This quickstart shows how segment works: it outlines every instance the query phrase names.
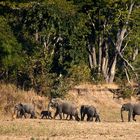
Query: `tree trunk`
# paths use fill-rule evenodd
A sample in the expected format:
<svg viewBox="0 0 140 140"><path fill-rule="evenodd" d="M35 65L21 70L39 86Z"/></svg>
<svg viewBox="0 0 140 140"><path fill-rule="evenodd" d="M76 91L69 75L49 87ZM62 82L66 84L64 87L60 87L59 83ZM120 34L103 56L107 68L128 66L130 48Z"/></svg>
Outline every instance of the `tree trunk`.
<svg viewBox="0 0 140 140"><path fill-rule="evenodd" d="M134 61L135 60L137 55L138 55L139 51L138 48L135 48L133 53L132 60Z"/></svg>
<svg viewBox="0 0 140 140"><path fill-rule="evenodd" d="M117 62L118 52L122 51L121 50L122 43L124 38L124 36L126 32L126 28L123 29L118 31L117 36L117 40L114 46L115 47L117 51L116 50L114 58L111 68L110 66L109 75L108 82L111 83L115 80L114 79L116 71L116 66Z"/></svg>
<svg viewBox="0 0 140 140"><path fill-rule="evenodd" d="M117 34L117 40L115 44L114 45L116 49L115 55L114 58L114 62L113 62L111 67L109 71L109 77L108 82L111 83L113 82L115 76L116 70L116 66L118 54L121 54L121 51L122 43L124 39L125 34L127 30L127 26L129 22L130 15L132 11L134 4L135 3L131 0L131 4L129 8L128 14L126 22L126 25L120 29L119 30Z"/></svg>
<svg viewBox="0 0 140 140"><path fill-rule="evenodd" d="M38 30L36 30L35 35L35 41L39 42L37 41L39 41L39 37Z"/></svg>
<svg viewBox="0 0 140 140"><path fill-rule="evenodd" d="M113 61L112 65L110 69L109 74L107 80L108 78L108 83L112 83L114 79L116 70L117 56L117 54L116 54Z"/></svg>
<svg viewBox="0 0 140 140"><path fill-rule="evenodd" d="M91 53L89 53L89 63L91 70L93 67L93 63Z"/></svg>
<svg viewBox="0 0 140 140"><path fill-rule="evenodd" d="M92 54L93 66L96 67L97 67L96 52L95 46L94 48L92 45Z"/></svg>
<svg viewBox="0 0 140 140"><path fill-rule="evenodd" d="M108 45L105 41L104 44L104 45L102 49L102 63L101 68L102 66L102 72L105 79L107 81L108 65Z"/></svg>
<svg viewBox="0 0 140 140"><path fill-rule="evenodd" d="M90 44L89 46L88 44L89 56L89 61L90 67L91 69L97 67L96 53L96 50L94 46Z"/></svg>
<svg viewBox="0 0 140 140"><path fill-rule="evenodd" d="M99 48L99 54L98 61L99 59L98 64L98 73L100 76L101 70L101 64L102 60L101 62L102 58L102 40L100 36L99 39L99 46L98 44Z"/></svg>

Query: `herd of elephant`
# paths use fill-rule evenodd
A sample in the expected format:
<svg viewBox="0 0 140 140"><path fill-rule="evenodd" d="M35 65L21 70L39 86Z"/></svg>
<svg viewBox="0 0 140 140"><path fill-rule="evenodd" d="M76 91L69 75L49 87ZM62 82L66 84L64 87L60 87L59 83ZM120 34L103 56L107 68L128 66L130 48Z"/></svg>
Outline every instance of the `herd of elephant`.
<svg viewBox="0 0 140 140"><path fill-rule="evenodd" d="M93 121L94 117L95 118L95 122L101 122L100 117L95 107L91 105L81 105L80 110L80 114L81 116L79 118L79 112L76 105L73 104L69 102L61 100L62 99L56 98L52 98L54 99L51 99L48 105L48 110L42 111L40 114L42 119L45 117L50 119L57 118L55 117L59 115L60 119L64 119L65 118L65 114L66 116L67 114L66 119L72 120L74 119L77 121L83 121L86 115L87 117L87 121ZM20 104L15 105L14 110L14 115L15 113L17 118L21 118L24 116L26 119L26 114L30 114L30 118L36 118L35 109L33 106L34 105L26 104L18 103ZM121 120L124 121L123 116L123 111L128 111L128 121L131 121L131 116L133 120L136 121L135 117L136 115L140 115L140 104L136 104L126 103L127 104L123 104L120 110L121 110ZM50 108L56 108L54 109L56 110L54 115L52 118L52 112L51 114Z"/></svg>

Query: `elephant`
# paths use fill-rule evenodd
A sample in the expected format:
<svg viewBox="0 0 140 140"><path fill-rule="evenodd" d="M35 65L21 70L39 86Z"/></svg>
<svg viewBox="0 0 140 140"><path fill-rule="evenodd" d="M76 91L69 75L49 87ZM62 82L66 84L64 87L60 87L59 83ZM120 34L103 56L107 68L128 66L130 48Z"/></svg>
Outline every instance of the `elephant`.
<svg viewBox="0 0 140 140"><path fill-rule="evenodd" d="M42 120L45 116L48 120L48 118L52 119L52 116L50 111L41 111L41 118Z"/></svg>
<svg viewBox="0 0 140 140"><path fill-rule="evenodd" d="M51 107L56 108L56 113L55 111L54 120L55 118L58 114L61 120L62 118L62 113L67 115L67 119L66 117L67 120L68 116L70 116L70 120L74 118L72 118L74 115L75 119L75 120L80 121L80 119L78 115L78 111L76 106L68 102L64 101L61 100L57 98L55 100L54 98L52 99L51 100L48 106L49 109Z"/></svg>
<svg viewBox="0 0 140 140"><path fill-rule="evenodd" d="M93 118L95 118L95 122L100 122L101 121L98 113L97 112L95 107L93 106L86 105L82 105L80 109L81 119L81 121L83 121L86 114L87 116L87 121L93 121Z"/></svg>
<svg viewBox="0 0 140 140"><path fill-rule="evenodd" d="M124 122L123 115L123 111L128 111L128 122L132 121L131 120L131 115L132 117L132 118L135 122L136 121L135 117L136 115L140 115L140 104L136 104L126 103L122 105L121 110L121 118L122 122Z"/></svg>
<svg viewBox="0 0 140 140"><path fill-rule="evenodd" d="M26 113L31 115L30 118L36 118L35 114L35 110L33 106L34 105L29 104L25 104L20 103L16 105L15 104L14 110L14 114L15 114L17 110L17 117L23 117L23 115L26 119Z"/></svg>

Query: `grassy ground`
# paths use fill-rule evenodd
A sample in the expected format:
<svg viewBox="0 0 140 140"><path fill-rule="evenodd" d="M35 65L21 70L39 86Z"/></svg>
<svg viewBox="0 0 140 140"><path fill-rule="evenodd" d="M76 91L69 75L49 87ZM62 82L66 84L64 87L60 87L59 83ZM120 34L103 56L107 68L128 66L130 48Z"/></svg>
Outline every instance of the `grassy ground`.
<svg viewBox="0 0 140 140"><path fill-rule="evenodd" d="M135 140L140 138L140 134L139 132L140 128L140 124L137 122L129 122L131 123L126 122L122 123L123 122L103 122L99 123L91 122L81 122L71 121L61 120L63 121L57 120L42 120L36 119L37 120L22 119L24 120L17 119L19 120L9 121L0 121L0 139L3 140L59 140L94 140L107 140L105 139L114 140L131 140L131 139Z"/></svg>
<svg viewBox="0 0 140 140"><path fill-rule="evenodd" d="M71 121L61 120L41 120L39 115L41 110L45 110L48 103L48 99L44 97L41 97L37 95L32 91L25 92L14 87L10 85L0 85L0 140L133 140L140 140L140 134L139 132L140 128L140 117L138 116L135 118L139 121L135 122L129 122L131 123L126 122L122 123L120 120L120 107L125 102L120 100L115 101L113 98L113 95L106 87L93 85L84 85L75 88L69 92L67 99L75 103L79 107L84 104L93 105L96 107L101 119L101 123L89 122L84 121L84 122ZM20 103L18 102L34 103L38 114L37 115L38 119L16 119L12 121L11 118L13 112L13 108L15 104ZM124 115L124 119L127 120L127 115L125 111Z"/></svg>

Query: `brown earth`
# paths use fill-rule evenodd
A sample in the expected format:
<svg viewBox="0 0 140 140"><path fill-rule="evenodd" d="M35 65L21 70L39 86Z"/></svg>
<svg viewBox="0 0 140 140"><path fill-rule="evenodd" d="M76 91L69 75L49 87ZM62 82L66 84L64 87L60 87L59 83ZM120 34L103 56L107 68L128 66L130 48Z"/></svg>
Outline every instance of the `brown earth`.
<svg viewBox="0 0 140 140"><path fill-rule="evenodd" d="M84 122L68 121L62 120L64 121L56 120L35 120L23 119L25 120L5 121L0 121L0 139L3 140L133 140L139 140L140 138L140 134L139 129L140 131L140 125L139 123L131 122L130 123L126 122L122 123L123 122L103 122L99 123L91 122Z"/></svg>

